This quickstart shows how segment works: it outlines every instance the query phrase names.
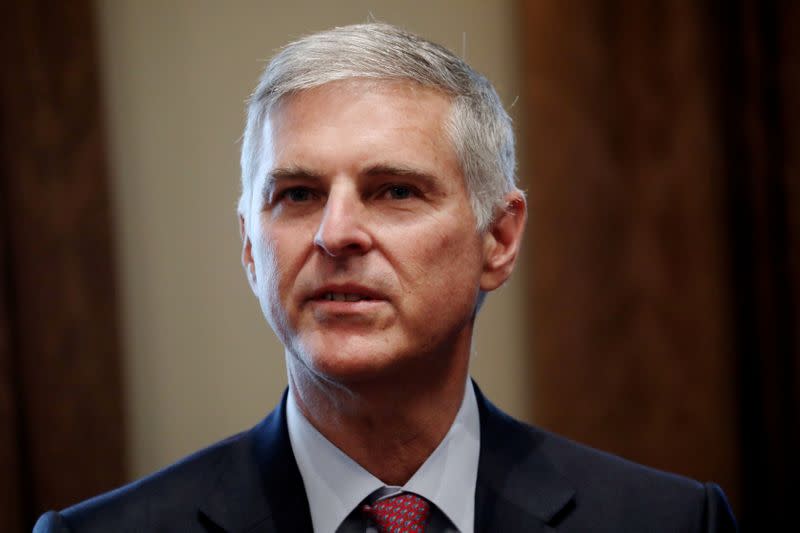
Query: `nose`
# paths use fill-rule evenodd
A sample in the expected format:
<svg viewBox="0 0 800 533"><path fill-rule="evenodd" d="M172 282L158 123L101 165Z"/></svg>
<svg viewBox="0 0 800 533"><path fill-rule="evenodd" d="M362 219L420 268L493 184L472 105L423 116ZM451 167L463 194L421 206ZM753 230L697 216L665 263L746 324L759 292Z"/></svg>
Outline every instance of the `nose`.
<svg viewBox="0 0 800 533"><path fill-rule="evenodd" d="M319 226L314 238L314 244L328 256L335 257L362 255L372 247L372 238L365 225L366 214L365 207L356 190L334 187L329 193Z"/></svg>

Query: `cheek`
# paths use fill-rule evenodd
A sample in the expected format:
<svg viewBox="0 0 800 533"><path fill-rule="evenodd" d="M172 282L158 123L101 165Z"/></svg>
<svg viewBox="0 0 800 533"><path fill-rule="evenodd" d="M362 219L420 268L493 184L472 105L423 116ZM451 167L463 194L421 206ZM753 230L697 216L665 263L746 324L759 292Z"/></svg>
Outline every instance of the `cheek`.
<svg viewBox="0 0 800 533"><path fill-rule="evenodd" d="M256 263L260 263L261 270L259 274L263 280L262 289L262 297L269 300L275 313L293 313L293 307L292 292L308 259L310 238L306 230L300 232L298 228L277 225L268 227L262 232L262 239L259 246L260 254Z"/></svg>
<svg viewBox="0 0 800 533"><path fill-rule="evenodd" d="M273 287L277 279L277 273L280 271L277 259L276 247L274 242L262 236L254 253L257 278L265 288L269 288Z"/></svg>
<svg viewBox="0 0 800 533"><path fill-rule="evenodd" d="M264 312L276 317L283 315L282 302L285 298L286 292L283 287L292 284L287 279L287 270L283 262L284 252L276 240L264 237L259 244L256 259L256 274L259 281L260 299Z"/></svg>
<svg viewBox="0 0 800 533"><path fill-rule="evenodd" d="M445 299L455 292L463 290L471 293L471 285L479 283L482 260L480 243L473 232L461 232L443 227L431 233L428 238L411 240L407 254L414 269L413 275L417 277L418 283L430 291L428 297L436 300Z"/></svg>
<svg viewBox="0 0 800 533"><path fill-rule="evenodd" d="M280 285L281 279L291 272L292 259L297 255L295 248L299 241L299 237L266 224L262 229L259 245L259 261L265 281L270 287L276 287Z"/></svg>
<svg viewBox="0 0 800 533"><path fill-rule="evenodd" d="M465 272L475 268L480 264L481 256L480 238L473 230L464 228L459 223L458 228L442 229L433 240L433 252L441 262L447 265L453 272Z"/></svg>
<svg viewBox="0 0 800 533"><path fill-rule="evenodd" d="M288 276L282 264L282 259L285 254L279 243L274 238L262 237L254 255L256 262L256 268L259 290L259 301L265 318L284 345L290 341L291 321L285 305L287 298L287 293L282 287L291 286L291 281L287 281Z"/></svg>

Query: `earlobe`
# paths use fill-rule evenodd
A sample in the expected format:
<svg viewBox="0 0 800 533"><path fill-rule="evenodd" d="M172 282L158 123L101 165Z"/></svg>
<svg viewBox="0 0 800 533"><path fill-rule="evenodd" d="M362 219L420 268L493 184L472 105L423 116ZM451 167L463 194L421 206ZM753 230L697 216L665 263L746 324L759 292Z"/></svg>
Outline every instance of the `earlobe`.
<svg viewBox="0 0 800 533"><path fill-rule="evenodd" d="M494 220L484 235L484 269L481 279L481 290L490 291L500 287L511 275L519 253L527 215L525 198L520 191L515 191L505 196L504 208L499 210Z"/></svg>

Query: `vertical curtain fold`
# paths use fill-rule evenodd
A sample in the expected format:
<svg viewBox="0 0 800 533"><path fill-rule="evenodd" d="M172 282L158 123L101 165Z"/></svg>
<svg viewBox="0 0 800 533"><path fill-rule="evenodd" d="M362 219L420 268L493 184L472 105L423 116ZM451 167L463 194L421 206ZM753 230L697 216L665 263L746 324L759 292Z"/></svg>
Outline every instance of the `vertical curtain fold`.
<svg viewBox="0 0 800 533"><path fill-rule="evenodd" d="M63 3L17 1L3 2L0 20L3 66L0 72L0 185L2 215L0 219L0 378L0 429L8 436L0 449L4 475L0 477L0 518L6 531L28 530L37 514L49 508L60 508L123 482L123 418L111 219L106 171L102 117L91 1L85 0Z"/></svg>
<svg viewBox="0 0 800 533"><path fill-rule="evenodd" d="M737 349L740 369L740 391L741 435L744 459L742 463L743 525L752 528L776 528L788 518L792 503L792 486L800 473L798 432L800 425L800 356L798 304L800 300L800 224L800 171L795 154L800 147L800 121L798 92L800 49L796 39L800 14L797 3L741 1L715 5L723 23L719 25L718 53L721 67L720 97L722 117L720 137L726 147L729 184L729 209L731 256Z"/></svg>
<svg viewBox="0 0 800 533"><path fill-rule="evenodd" d="M798 474L800 387L800 326L797 307L800 297L800 56L800 7L794 2L743 0L733 2L528 0L519 3L526 92L522 102L527 110L521 153L530 194L529 277L533 409L537 422L577 439L653 466L721 483L746 527L763 526L764 517L789 518L791 484Z"/></svg>

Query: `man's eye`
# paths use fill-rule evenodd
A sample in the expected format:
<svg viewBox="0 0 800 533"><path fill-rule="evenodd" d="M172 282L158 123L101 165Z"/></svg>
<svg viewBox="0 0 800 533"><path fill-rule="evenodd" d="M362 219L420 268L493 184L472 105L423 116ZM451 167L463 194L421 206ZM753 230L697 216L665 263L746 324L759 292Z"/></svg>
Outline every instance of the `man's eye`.
<svg viewBox="0 0 800 533"><path fill-rule="evenodd" d="M388 198L398 200L407 199L413 196L414 192L412 188L408 186L402 185L391 185L386 189L385 193Z"/></svg>
<svg viewBox="0 0 800 533"><path fill-rule="evenodd" d="M312 199L312 191L304 187L293 187L287 189L280 193L279 198L286 199L291 202L306 202Z"/></svg>

